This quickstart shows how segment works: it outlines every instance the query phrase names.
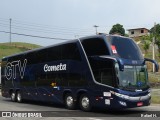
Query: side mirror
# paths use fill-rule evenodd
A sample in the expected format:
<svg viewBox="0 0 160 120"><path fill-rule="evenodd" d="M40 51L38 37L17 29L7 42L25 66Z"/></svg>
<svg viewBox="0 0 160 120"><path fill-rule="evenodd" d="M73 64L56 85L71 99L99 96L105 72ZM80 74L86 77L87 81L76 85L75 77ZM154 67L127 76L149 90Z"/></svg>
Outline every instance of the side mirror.
<svg viewBox="0 0 160 120"><path fill-rule="evenodd" d="M155 71L158 72L159 68L159 64L154 60L148 58L144 58L144 62L147 61L154 63L155 67Z"/></svg>

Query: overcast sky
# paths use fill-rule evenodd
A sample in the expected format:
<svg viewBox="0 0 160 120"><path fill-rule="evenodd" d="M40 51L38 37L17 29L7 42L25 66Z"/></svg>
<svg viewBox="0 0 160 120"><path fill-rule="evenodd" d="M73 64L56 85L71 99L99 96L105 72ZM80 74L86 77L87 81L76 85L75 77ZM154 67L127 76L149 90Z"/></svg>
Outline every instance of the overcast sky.
<svg viewBox="0 0 160 120"><path fill-rule="evenodd" d="M95 30L94 25L98 25L98 32L109 33L109 31L112 27L112 25L119 23L123 25L126 30L129 29L143 27L150 29L155 24L153 22L160 23L160 0L0 0L0 31L4 31L9 32L9 19L12 18L12 32L16 33L54 38L73 39L76 37L80 37L95 34ZM12 41L26 42L33 43L45 46L59 42L63 42L63 40L46 39L29 37L17 35L12 35ZM0 42L9 42L9 34L0 32Z"/></svg>

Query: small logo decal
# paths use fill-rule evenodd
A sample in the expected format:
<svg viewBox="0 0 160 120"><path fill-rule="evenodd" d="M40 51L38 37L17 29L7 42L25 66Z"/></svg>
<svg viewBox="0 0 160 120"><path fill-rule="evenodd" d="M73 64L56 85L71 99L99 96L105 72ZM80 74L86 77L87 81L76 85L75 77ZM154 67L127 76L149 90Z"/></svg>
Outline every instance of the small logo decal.
<svg viewBox="0 0 160 120"><path fill-rule="evenodd" d="M113 45L111 45L112 52L115 54L117 54L116 47Z"/></svg>
<svg viewBox="0 0 160 120"><path fill-rule="evenodd" d="M134 61L133 59L132 64L137 64L138 63L135 59Z"/></svg>

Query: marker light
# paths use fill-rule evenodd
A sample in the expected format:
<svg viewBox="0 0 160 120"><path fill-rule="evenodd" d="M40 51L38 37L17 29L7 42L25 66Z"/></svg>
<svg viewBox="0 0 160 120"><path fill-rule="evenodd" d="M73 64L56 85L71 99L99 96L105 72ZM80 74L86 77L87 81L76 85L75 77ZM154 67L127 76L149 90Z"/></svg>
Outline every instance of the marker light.
<svg viewBox="0 0 160 120"><path fill-rule="evenodd" d="M127 102L119 101L119 103L123 106L127 106L126 103Z"/></svg>

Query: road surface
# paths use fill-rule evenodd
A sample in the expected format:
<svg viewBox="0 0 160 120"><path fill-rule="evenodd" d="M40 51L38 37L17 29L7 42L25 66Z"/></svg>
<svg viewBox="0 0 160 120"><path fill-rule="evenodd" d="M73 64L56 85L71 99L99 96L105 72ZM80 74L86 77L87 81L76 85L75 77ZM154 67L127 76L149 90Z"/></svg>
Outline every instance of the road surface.
<svg viewBox="0 0 160 120"><path fill-rule="evenodd" d="M4 98L1 95L0 98L0 116L2 116L2 111L4 115L5 112L13 112L11 113L14 117L18 117L15 115L20 115L19 117L34 113L38 116L36 117L41 117L42 115L42 118L31 118L34 119L41 120L46 119L48 120L49 119L62 120L60 119L67 120L107 120L112 120L116 118L114 117L119 117L116 119L121 120L127 120L125 119L135 120L136 118L141 119L147 118L151 120L151 119L154 120L148 115L152 115L152 117L160 117L160 105L153 105L145 107L138 108L128 109L121 111L109 111L95 110L92 112L84 112L80 110L68 110L62 105L46 104L48 103L35 102L27 101L23 103L12 102L10 99ZM0 119L8 120L12 120L13 118L4 118L1 117ZM160 118L153 118L158 120ZM28 118L22 118L23 120ZM14 118L14 119L18 119L16 118ZM32 117L34 116L29 116Z"/></svg>

